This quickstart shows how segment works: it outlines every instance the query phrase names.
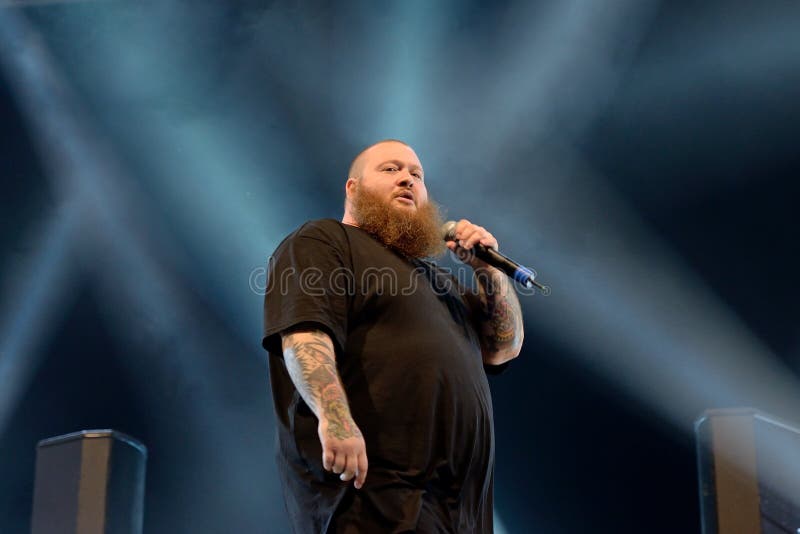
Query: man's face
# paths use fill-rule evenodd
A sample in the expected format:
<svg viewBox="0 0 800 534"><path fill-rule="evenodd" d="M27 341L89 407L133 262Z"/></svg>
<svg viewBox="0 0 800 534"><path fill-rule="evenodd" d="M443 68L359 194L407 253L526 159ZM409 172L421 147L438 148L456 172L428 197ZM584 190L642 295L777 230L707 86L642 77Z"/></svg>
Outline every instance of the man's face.
<svg viewBox="0 0 800 534"><path fill-rule="evenodd" d="M437 204L429 199L420 162L413 150L402 143L386 142L373 146L359 156L346 186L348 201L343 222L356 225L378 238L382 242L410 257L436 256L446 249L441 234L442 218Z"/></svg>
<svg viewBox="0 0 800 534"><path fill-rule="evenodd" d="M363 162L358 187L367 190L393 208L415 212L428 201L428 195L424 180L423 170L420 162L413 149L400 143L392 142L385 142L372 147L363 156Z"/></svg>

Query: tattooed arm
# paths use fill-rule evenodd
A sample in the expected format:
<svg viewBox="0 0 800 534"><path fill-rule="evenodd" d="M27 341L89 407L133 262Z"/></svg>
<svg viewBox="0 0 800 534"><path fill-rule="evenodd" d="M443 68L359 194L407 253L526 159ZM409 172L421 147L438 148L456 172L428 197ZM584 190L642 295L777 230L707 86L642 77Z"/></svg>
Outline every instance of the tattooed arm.
<svg viewBox="0 0 800 534"><path fill-rule="evenodd" d="M498 365L516 357L520 352L524 335L521 308L515 291L507 276L500 270L490 266L469 252L478 243L487 247L498 248L497 240L484 228L463 219L456 224L455 231L457 242L448 242L447 246L473 267L478 283L478 294L477 299L472 300L473 311L477 316L483 361L488 364Z"/></svg>
<svg viewBox="0 0 800 534"><path fill-rule="evenodd" d="M309 329L297 329L281 333L284 358L288 372L295 386L303 399L319 419L318 432L322 447L323 465L326 470L339 474L341 480L346 481L355 478L355 488L361 488L365 480L368 466L365 443L362 435L351 415L344 389L337 371L333 342L327 334L319 330Z"/></svg>
<svg viewBox="0 0 800 534"><path fill-rule="evenodd" d="M486 364L498 365L516 357L520 352L524 335L521 310L518 298L514 289L507 276L500 270L488 266L476 268L475 273L478 283L478 312L481 344L483 360Z"/></svg>

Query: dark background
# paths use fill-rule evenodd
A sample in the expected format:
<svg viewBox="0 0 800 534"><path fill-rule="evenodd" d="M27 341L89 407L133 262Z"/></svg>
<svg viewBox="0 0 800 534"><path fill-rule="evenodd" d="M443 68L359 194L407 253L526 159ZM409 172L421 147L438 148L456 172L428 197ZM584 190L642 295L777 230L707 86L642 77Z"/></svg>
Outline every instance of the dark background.
<svg viewBox="0 0 800 534"><path fill-rule="evenodd" d="M0 2L0 245L0 473L0 531L29 531L36 441L80 429L113 428L143 440L149 450L144 532L284 532L287 528L272 456L274 434L265 357L260 348L259 270L282 237L309 218L340 217L348 161L363 147L381 138L401 138L418 148L431 192L454 218L468 217L496 233L504 251L536 268L553 293L521 297L527 323L524 351L504 375L492 378L497 436L496 508L499 532L700 532L693 421L707 408L749 405L793 419L800 344L796 275L800 262L796 214L800 77L800 3L790 1L285 2L91 1L22 7Z"/></svg>

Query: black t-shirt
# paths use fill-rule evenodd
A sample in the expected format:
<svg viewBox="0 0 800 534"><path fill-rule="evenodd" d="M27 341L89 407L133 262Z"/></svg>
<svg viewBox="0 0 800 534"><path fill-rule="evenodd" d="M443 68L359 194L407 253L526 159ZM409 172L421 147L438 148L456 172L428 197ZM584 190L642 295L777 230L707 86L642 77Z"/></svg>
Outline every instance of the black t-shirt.
<svg viewBox="0 0 800 534"><path fill-rule="evenodd" d="M296 532L491 532L494 442L491 397L468 299L452 275L429 261L407 258L359 228L328 219L308 222L280 243L269 263L263 346L269 351L270 378L278 426L277 460L290 519ZM280 332L305 322L328 333L335 344L337 365L355 422L364 434L369 464L366 482L359 491L323 469L316 417L300 397L288 375L282 356Z"/></svg>

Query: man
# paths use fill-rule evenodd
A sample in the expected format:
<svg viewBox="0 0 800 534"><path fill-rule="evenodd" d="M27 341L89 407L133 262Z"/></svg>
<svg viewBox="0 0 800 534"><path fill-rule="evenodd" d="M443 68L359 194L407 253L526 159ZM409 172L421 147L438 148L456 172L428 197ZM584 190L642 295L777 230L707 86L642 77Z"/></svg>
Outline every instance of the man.
<svg viewBox="0 0 800 534"><path fill-rule="evenodd" d="M265 307L264 347L269 351L270 376L278 426L278 464L291 523L297 533L491 532L494 446L491 399L486 375L519 354L523 337L521 309L507 276L467 253L478 243L497 249L497 240L485 229L463 219L456 225L456 241L445 246L464 255L477 274L477 293L463 290L451 275L425 258L444 250L438 206L428 198L422 166L413 149L401 141L385 140L366 148L353 160L345 187L345 211L341 222L330 219L308 222L280 243L270 262Z"/></svg>

